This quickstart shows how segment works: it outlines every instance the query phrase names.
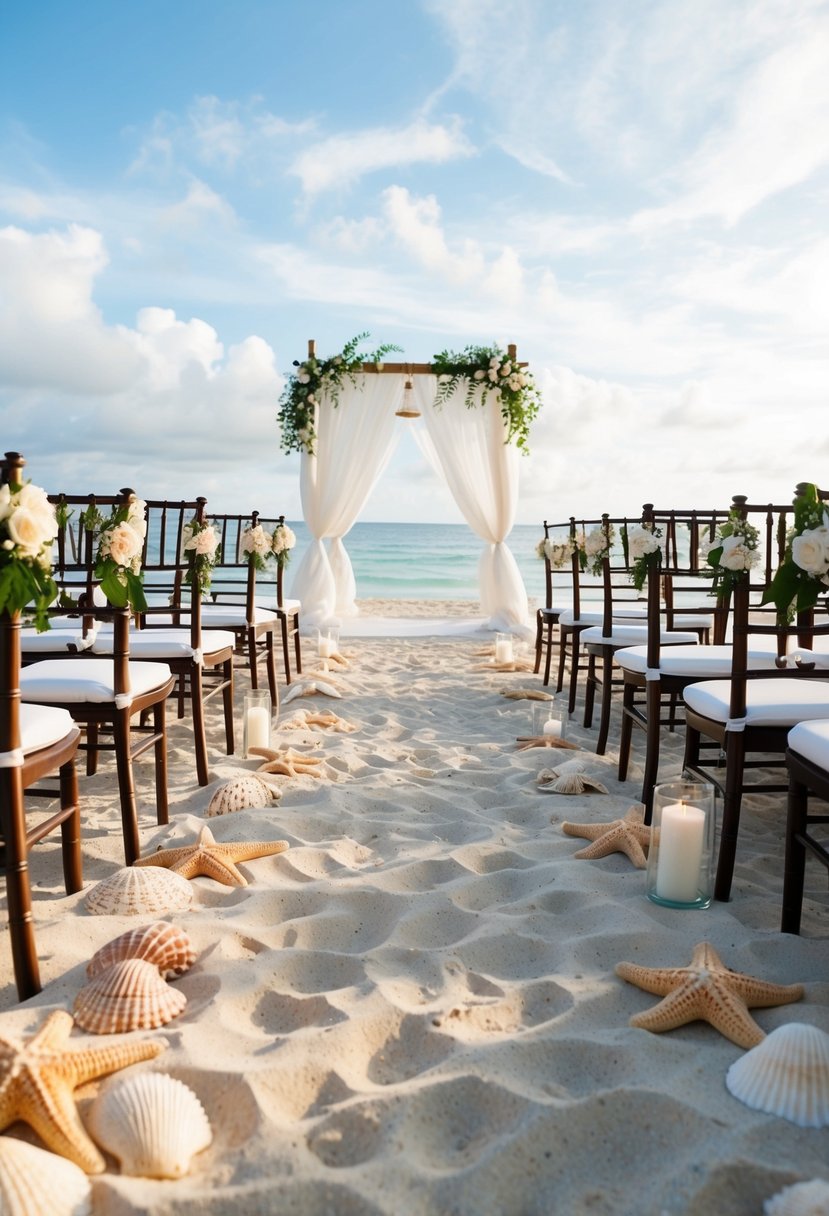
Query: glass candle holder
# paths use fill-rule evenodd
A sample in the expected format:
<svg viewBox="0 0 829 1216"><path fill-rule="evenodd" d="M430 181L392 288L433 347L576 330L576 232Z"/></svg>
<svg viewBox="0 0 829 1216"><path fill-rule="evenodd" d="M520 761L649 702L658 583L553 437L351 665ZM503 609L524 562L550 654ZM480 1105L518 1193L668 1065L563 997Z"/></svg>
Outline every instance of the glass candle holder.
<svg viewBox="0 0 829 1216"><path fill-rule="evenodd" d="M495 662L499 664L504 663L509 663L514 661L514 652L513 639L511 634L507 633L496 632L494 656Z"/></svg>
<svg viewBox="0 0 829 1216"><path fill-rule="evenodd" d="M533 704L533 737L540 738L544 737L564 739L566 737L567 711L563 708L551 702Z"/></svg>
<svg viewBox="0 0 829 1216"><path fill-rule="evenodd" d="M327 672L329 668L328 660L339 651L339 627L325 627L319 629L317 633L317 650L318 656L322 661L322 670Z"/></svg>
<svg viewBox="0 0 829 1216"><path fill-rule="evenodd" d="M271 741L272 705L269 692L265 690L251 690L245 694L243 705L243 758L248 759L251 748L269 748Z"/></svg>
<svg viewBox="0 0 829 1216"><path fill-rule="evenodd" d="M680 780L655 786L647 867L647 895L653 902L672 908L708 908L712 897L712 867L715 832L715 789L711 784Z"/></svg>

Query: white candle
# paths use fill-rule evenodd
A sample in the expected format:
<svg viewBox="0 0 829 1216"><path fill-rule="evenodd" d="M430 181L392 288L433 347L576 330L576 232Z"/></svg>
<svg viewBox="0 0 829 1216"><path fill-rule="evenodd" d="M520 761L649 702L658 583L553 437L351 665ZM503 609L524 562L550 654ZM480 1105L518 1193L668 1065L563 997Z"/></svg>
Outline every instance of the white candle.
<svg viewBox="0 0 829 1216"><path fill-rule="evenodd" d="M508 638L496 640L495 649L495 661L498 663L507 663L513 661L513 647L512 640Z"/></svg>
<svg viewBox="0 0 829 1216"><path fill-rule="evenodd" d="M268 747L270 742L270 725L268 709L261 706L253 706L247 712L246 728L247 726L246 740L248 749L253 747L262 748Z"/></svg>
<svg viewBox="0 0 829 1216"><path fill-rule="evenodd" d="M680 903L691 903L698 899L700 870L703 850L705 825L705 812L700 808L683 803L664 806L661 818L656 879L656 894L659 898Z"/></svg>
<svg viewBox="0 0 829 1216"><path fill-rule="evenodd" d="M333 655L335 650L334 643L329 637L323 635L319 635L318 642L318 655L320 658L327 659Z"/></svg>
<svg viewBox="0 0 829 1216"><path fill-rule="evenodd" d="M543 735L553 737L561 737L562 733L562 722L554 718L549 718L544 722L543 729Z"/></svg>

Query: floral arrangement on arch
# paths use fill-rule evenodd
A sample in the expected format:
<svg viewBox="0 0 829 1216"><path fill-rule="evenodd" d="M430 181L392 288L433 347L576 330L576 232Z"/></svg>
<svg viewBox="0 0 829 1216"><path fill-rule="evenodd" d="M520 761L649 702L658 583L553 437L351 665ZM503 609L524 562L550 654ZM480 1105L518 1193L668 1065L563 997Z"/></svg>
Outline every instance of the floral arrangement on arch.
<svg viewBox="0 0 829 1216"><path fill-rule="evenodd" d="M202 522L195 518L182 529L182 547L188 562L188 569L185 579L186 584L198 590L199 595L203 597L209 589L211 582L213 569L221 557L221 548L218 531L212 523L206 521Z"/></svg>
<svg viewBox="0 0 829 1216"><path fill-rule="evenodd" d="M702 540L699 553L706 558L707 565L711 568L709 576L713 579L713 593L719 596L731 593L735 584L743 579L750 571L758 566L761 559L759 551L759 531L736 511L731 510L726 521L718 525L713 539Z"/></svg>
<svg viewBox="0 0 829 1216"><path fill-rule="evenodd" d="M443 351L432 357L432 369L439 380L435 402L440 407L452 396L459 387L464 387L464 402L468 409L484 404L490 394L496 396L507 430L507 442L515 442L517 448L526 454L529 450L529 429L541 406L541 397L530 372L497 346L469 346L460 352ZM480 396L475 392L481 390Z"/></svg>
<svg viewBox="0 0 829 1216"><path fill-rule="evenodd" d="M775 603L779 620L791 622L796 614L813 608L821 595L829 593L829 507L821 501L817 486L813 483L803 483L794 502L794 523L788 537L784 557L763 597L762 603Z"/></svg>
<svg viewBox="0 0 829 1216"><path fill-rule="evenodd" d="M128 605L136 612L146 611L147 605L143 590L142 557L147 528L145 502L133 495L125 503L116 507L107 519L94 504L80 515L81 526L97 535L97 547L94 575L109 603L115 607L122 608Z"/></svg>
<svg viewBox="0 0 829 1216"><path fill-rule="evenodd" d="M316 438L316 411L323 404L330 404L334 409L338 405L343 385L347 381L356 387L358 383L356 377L363 369L363 363L374 363L380 371L385 355L401 349L393 344L384 344L371 353L360 352L359 345L371 336L367 331L351 338L340 353L323 360L310 356L303 362L295 360L293 366L298 370L291 375L279 401L278 421L281 429L281 448L287 453L304 450L310 454L314 453Z"/></svg>
<svg viewBox="0 0 829 1216"><path fill-rule="evenodd" d="M52 544L59 530L55 508L48 500L45 490L29 483L0 485L0 610L13 615L29 608L34 614L34 623L41 633L49 628L48 607L57 594L57 588L52 576Z"/></svg>
<svg viewBox="0 0 829 1216"><path fill-rule="evenodd" d="M649 569L660 561L661 555L660 539L662 534L660 529L651 524L638 524L622 528L622 541L627 561L632 564L631 579L636 590L641 591L647 580Z"/></svg>

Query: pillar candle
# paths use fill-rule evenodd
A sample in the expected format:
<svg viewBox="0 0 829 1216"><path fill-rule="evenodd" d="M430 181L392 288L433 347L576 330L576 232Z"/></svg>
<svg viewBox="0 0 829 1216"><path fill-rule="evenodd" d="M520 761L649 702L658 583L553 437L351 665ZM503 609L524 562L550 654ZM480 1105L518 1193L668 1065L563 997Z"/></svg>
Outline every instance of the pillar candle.
<svg viewBox="0 0 829 1216"><path fill-rule="evenodd" d="M698 897L700 868L704 844L705 812L700 808L683 803L664 806L661 817L656 878L656 893L659 898L680 903L693 903Z"/></svg>
<svg viewBox="0 0 829 1216"><path fill-rule="evenodd" d="M508 638L496 641L495 650L495 661L499 663L507 663L513 661L513 647L512 640Z"/></svg>
<svg viewBox="0 0 829 1216"><path fill-rule="evenodd" d="M561 737L562 733L562 724L560 720L553 718L549 718L544 722L543 729L544 736Z"/></svg>
<svg viewBox="0 0 829 1216"><path fill-rule="evenodd" d="M265 748L270 745L270 724L268 710L261 706L253 706L247 712L246 728L247 726L246 741L248 749L252 747Z"/></svg>

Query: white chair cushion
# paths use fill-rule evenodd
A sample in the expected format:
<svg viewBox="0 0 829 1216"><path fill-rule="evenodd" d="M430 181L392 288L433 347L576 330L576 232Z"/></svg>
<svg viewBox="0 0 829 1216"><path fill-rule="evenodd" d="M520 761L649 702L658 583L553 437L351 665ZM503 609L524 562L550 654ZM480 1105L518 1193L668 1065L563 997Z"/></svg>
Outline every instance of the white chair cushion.
<svg viewBox="0 0 829 1216"><path fill-rule="evenodd" d="M57 707L26 704L20 703L20 727L22 750L27 755L58 742L65 738L74 727L74 723L68 711Z"/></svg>
<svg viewBox="0 0 829 1216"><path fill-rule="evenodd" d="M829 717L829 682L799 678L780 678L748 681L746 722L747 726L793 726L802 721ZM691 685L684 690L683 699L691 710L714 721L724 723L729 720L730 680L709 680Z"/></svg>
<svg viewBox="0 0 829 1216"><path fill-rule="evenodd" d="M631 646L647 642L648 629L647 625L638 625L613 622L611 637L604 636L601 626L588 628L581 633L580 639L582 646L594 643L618 646ZM677 631L669 632L662 630L661 635L661 644L666 646L684 644L692 644L698 641L697 634Z"/></svg>
<svg viewBox="0 0 829 1216"><path fill-rule="evenodd" d="M216 603L203 605L201 614L203 627L212 629L217 628L244 628L247 622L245 606L241 604L227 604ZM254 623L259 625L278 620L276 612L255 605L254 610Z"/></svg>
<svg viewBox="0 0 829 1216"><path fill-rule="evenodd" d="M169 659L192 658L194 652L190 642L190 629L147 629L131 631L129 641L131 659ZM234 633L212 630L203 638L202 653L206 656L228 647L233 648L235 643ZM107 655L112 653L113 643L112 629L100 632L96 638L92 652L97 655Z"/></svg>
<svg viewBox="0 0 829 1216"><path fill-rule="evenodd" d="M578 627L592 625L601 625L603 621L603 611L581 611L577 617L571 607L562 611L559 620L559 624ZM613 618L643 620L647 618L647 609L632 602L629 609L618 603L614 605Z"/></svg>
<svg viewBox="0 0 829 1216"><path fill-rule="evenodd" d="M730 645L679 645L666 647L660 654L659 668L664 674L678 677L695 676L701 679L731 677L732 651ZM616 663L626 671L644 675L647 669L647 646L637 646L618 651L615 656ZM767 667L774 667L774 656L776 652L772 644L767 649L762 646L763 639L757 639L762 643L755 651L754 646L749 652L749 668L758 670Z"/></svg>
<svg viewBox="0 0 829 1216"><path fill-rule="evenodd" d="M95 635L93 631L84 639L82 627L54 627L39 634L36 629L27 627L20 630L21 654L27 655L65 652L69 654L88 649L91 645Z"/></svg>
<svg viewBox="0 0 829 1216"><path fill-rule="evenodd" d="M704 614L684 613L678 610L674 615L675 624L685 629L695 628L702 629L709 629L713 627L713 616L709 614Z"/></svg>
<svg viewBox="0 0 829 1216"><path fill-rule="evenodd" d="M42 703L90 703L103 704L114 700L113 662L109 659L80 657L66 660L43 660L23 669L20 676L21 697L23 701ZM171 678L170 669L162 663L140 662L129 661L130 690L134 698L160 687Z"/></svg>
<svg viewBox="0 0 829 1216"><path fill-rule="evenodd" d="M799 755L829 772L829 719L799 723L788 733L788 747Z"/></svg>

